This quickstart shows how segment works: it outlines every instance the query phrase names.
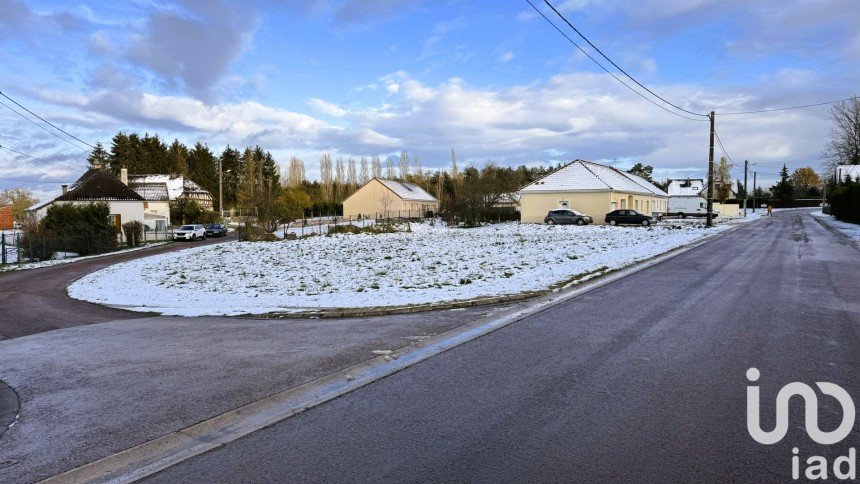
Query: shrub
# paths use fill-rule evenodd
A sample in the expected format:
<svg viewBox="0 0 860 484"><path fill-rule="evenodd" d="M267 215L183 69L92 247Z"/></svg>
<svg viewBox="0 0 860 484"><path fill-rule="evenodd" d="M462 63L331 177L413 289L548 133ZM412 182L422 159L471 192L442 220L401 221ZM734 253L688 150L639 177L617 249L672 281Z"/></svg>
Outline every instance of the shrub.
<svg viewBox="0 0 860 484"><path fill-rule="evenodd" d="M832 215L842 221L860 224L860 182L856 181L839 183L828 195Z"/></svg>
<svg viewBox="0 0 860 484"><path fill-rule="evenodd" d="M102 253L117 249L117 233L110 215L110 209L108 204L104 202L84 204L61 203L50 206L45 216L39 224L38 232L29 234L30 239L42 237L41 243L47 253L50 244L47 239L54 239L55 250L60 250L85 255ZM48 254L41 254L40 259L49 258Z"/></svg>
<svg viewBox="0 0 860 484"><path fill-rule="evenodd" d="M135 247L140 246L143 240L143 225L140 221L136 221L125 222L122 226L126 242L129 247Z"/></svg>

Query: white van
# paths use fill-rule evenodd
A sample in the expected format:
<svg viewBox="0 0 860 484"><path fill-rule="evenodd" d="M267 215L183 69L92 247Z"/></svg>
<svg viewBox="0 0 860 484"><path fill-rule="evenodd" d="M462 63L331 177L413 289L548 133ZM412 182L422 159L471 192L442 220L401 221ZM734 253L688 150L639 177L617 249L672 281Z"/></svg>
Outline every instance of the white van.
<svg viewBox="0 0 860 484"><path fill-rule="evenodd" d="M667 215L672 216L677 216L681 218L692 217L705 217L707 214L707 200L699 196L673 196L669 198L668 204ZM713 214L715 217L719 215L719 211L714 211Z"/></svg>

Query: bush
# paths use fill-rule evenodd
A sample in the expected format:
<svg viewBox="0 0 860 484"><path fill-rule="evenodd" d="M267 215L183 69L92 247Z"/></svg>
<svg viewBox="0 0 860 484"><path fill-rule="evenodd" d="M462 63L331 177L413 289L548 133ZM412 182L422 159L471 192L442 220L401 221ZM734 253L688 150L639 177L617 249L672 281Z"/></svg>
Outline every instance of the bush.
<svg viewBox="0 0 860 484"><path fill-rule="evenodd" d="M55 249L85 255L104 253L116 249L117 245L117 233L110 215L109 204L102 202L87 204L80 204L62 203L53 205L49 207L45 216L39 224L39 231L27 235L31 239L43 239L39 241L31 240L27 242L34 246L40 243L45 247L44 252L48 252L50 244L47 239L55 239ZM38 258L42 259L51 257L43 252Z"/></svg>
<svg viewBox="0 0 860 484"><path fill-rule="evenodd" d="M860 182L855 181L839 183L828 195L832 215L842 221L860 224Z"/></svg>
<svg viewBox="0 0 860 484"><path fill-rule="evenodd" d="M143 240L143 224L139 221L131 221L123 224L122 227L126 242L129 247L135 247L140 246Z"/></svg>

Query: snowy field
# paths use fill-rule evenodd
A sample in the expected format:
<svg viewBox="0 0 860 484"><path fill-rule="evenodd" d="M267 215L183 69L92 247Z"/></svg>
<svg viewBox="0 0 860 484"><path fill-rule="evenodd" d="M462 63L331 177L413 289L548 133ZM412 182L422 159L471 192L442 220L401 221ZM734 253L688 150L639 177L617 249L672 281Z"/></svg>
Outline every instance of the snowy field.
<svg viewBox="0 0 860 484"><path fill-rule="evenodd" d="M68 292L73 298L135 310L187 316L257 314L276 312L298 312L328 308L363 308L432 303L520 293L575 283L644 260L744 221L726 219L714 229L706 230L702 221L667 221L652 227L566 226L521 225L511 222L466 230L412 223L412 233L317 236L291 241L265 242L240 242L193 248L121 263L87 275L69 286Z"/></svg>
<svg viewBox="0 0 860 484"><path fill-rule="evenodd" d="M853 241L860 242L860 225L840 221L829 215L823 213L819 210L811 211L811 215L823 221L828 225L835 229Z"/></svg>

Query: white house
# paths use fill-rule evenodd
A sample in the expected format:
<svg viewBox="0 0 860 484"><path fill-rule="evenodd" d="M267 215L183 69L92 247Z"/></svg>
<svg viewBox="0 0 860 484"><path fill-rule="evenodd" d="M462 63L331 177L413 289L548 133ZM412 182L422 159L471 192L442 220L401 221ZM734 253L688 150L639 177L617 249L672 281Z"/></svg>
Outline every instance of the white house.
<svg viewBox="0 0 860 484"><path fill-rule="evenodd" d="M46 214L49 207L56 204L85 204L97 202L106 202L110 208L110 216L119 233L123 223L134 221L145 223L144 209L145 199L108 171L100 168L92 168L87 171L70 187L62 185L62 194L52 200L35 206L29 210L35 214L37 219L41 219Z"/></svg>
<svg viewBox="0 0 860 484"><path fill-rule="evenodd" d="M677 197L698 196L707 197L707 184L704 178L682 178L680 179L668 179L669 184L667 188L667 192L670 197ZM731 185L729 188L730 191L729 198L736 198L736 192ZM715 180L715 191L720 182Z"/></svg>

